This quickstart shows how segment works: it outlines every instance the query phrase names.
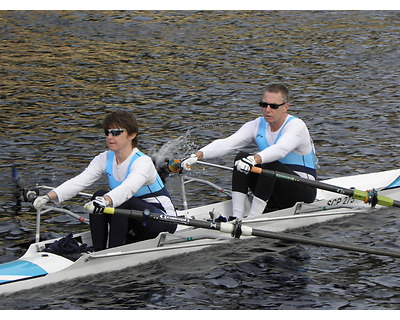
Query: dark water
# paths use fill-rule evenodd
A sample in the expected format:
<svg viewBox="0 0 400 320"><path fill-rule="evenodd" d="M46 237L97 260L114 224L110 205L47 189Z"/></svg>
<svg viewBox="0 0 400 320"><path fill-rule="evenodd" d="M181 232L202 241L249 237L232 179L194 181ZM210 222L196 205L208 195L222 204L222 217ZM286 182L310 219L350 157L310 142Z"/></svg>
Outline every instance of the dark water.
<svg viewBox="0 0 400 320"><path fill-rule="evenodd" d="M134 110L140 123L140 149L158 158L181 157L215 139L232 133L243 123L259 115L258 101L265 85L276 81L286 83L292 94L291 113L303 119L309 126L319 157L321 178L394 169L398 166L400 55L399 23L400 13L396 11L103 11L0 11L1 86L0 223L1 263L21 256L34 236L35 216L26 204L16 213L11 172L12 165L18 166L21 182L25 185L43 184L55 186L80 172L94 156L106 148L100 125L105 114L116 109ZM400 309L400 272L397 259L347 252L339 250L253 239L176 258L165 259L143 266L2 297L0 309L356 309ZM313 226L294 233L332 241L399 250L399 209L387 208L373 215L361 215L319 226ZM43 216L43 232L48 236L84 230L85 226L62 216ZM215 192L193 184L188 188L189 204L193 206L222 198ZM204 168L191 173L229 188L229 173L218 169ZM166 180L177 206L181 208L178 178L171 176ZM78 211L83 201L76 199L67 203ZM234 155L217 161L224 165L230 165Z"/></svg>

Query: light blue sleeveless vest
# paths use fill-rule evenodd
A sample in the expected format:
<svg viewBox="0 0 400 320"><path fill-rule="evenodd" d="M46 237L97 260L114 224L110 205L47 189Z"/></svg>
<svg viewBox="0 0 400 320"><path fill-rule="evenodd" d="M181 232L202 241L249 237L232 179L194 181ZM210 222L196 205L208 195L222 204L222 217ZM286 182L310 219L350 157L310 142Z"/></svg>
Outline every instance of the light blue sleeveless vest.
<svg viewBox="0 0 400 320"><path fill-rule="evenodd" d="M145 195L149 195L159 191L165 187L157 172L157 178L152 184L143 186L135 193L134 197L141 197ZM114 152L110 151L108 155L107 163L106 168L106 173L108 177L109 183L110 188L113 189L119 186L123 181L117 181L114 177L112 171L114 160L114 156L115 158ZM138 151L132 158L129 164L126 176L124 180L126 179L130 172L130 168L135 160L144 155L144 153Z"/></svg>
<svg viewBox="0 0 400 320"><path fill-rule="evenodd" d="M317 165L315 152L313 147L312 150L308 155L300 155L292 151L283 158L279 160L281 163L285 164L289 167L294 171L298 171L310 174L316 178L316 171ZM257 135L255 140L258 147L259 151L261 151L270 146L267 141L265 134L267 125L266 121L264 117L260 117L260 120ZM283 128L292 120L297 117L290 116L288 120L285 122L276 139L275 142L280 138Z"/></svg>

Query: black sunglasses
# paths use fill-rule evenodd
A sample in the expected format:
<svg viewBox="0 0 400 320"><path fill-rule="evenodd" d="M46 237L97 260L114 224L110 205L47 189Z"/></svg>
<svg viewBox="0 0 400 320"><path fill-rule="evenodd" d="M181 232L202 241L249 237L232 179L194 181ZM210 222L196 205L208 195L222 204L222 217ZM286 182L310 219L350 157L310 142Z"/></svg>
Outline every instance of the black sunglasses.
<svg viewBox="0 0 400 320"><path fill-rule="evenodd" d="M113 137L114 136L118 136L123 133L123 132L127 130L125 129L106 129L104 130L106 137L111 133Z"/></svg>
<svg viewBox="0 0 400 320"><path fill-rule="evenodd" d="M286 104L286 102L279 104L273 104L261 101L260 100L259 104L261 107L266 108L269 106L272 108L270 109L277 109L281 106L285 104Z"/></svg>

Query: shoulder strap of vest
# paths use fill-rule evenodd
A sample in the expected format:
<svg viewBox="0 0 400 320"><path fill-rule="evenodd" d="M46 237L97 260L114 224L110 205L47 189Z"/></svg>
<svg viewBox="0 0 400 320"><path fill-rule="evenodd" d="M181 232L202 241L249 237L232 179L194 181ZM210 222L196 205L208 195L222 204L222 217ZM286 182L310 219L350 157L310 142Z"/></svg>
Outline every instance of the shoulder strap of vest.
<svg viewBox="0 0 400 320"><path fill-rule="evenodd" d="M275 144L276 142L280 137L285 126L292 120L298 117L290 116L288 117L290 118L288 118L280 129L280 130L275 140Z"/></svg>
<svg viewBox="0 0 400 320"><path fill-rule="evenodd" d="M112 176L112 168L114 157L115 156L113 151L110 151L107 156L106 172L107 174L111 174Z"/></svg>

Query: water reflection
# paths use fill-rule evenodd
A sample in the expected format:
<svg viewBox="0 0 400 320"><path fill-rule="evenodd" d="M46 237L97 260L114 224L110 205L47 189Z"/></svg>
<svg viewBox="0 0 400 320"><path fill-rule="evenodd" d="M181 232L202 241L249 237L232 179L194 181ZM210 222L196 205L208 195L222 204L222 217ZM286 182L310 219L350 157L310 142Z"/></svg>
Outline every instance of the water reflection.
<svg viewBox="0 0 400 320"><path fill-rule="evenodd" d="M292 113L304 119L310 127L320 159L320 176L395 168L396 151L394 139L399 133L398 94L397 89L399 59L398 38L395 26L399 16L398 12L358 11L354 12L278 11L120 11L1 11L2 64L3 80L1 94L3 131L14 132L0 138L7 151L0 158L3 181L8 181L10 162L29 171L29 182L47 178L57 183L79 172L89 159L105 148L99 125L106 112L121 108L134 110L140 122L141 149L157 150L166 143L183 135L190 129L194 144L201 146L215 139L230 134L246 121L255 117L259 111L256 103L265 84L272 81L283 81L290 87L292 94ZM224 172L213 172L210 176L228 177ZM7 193L6 182L2 193Z"/></svg>

